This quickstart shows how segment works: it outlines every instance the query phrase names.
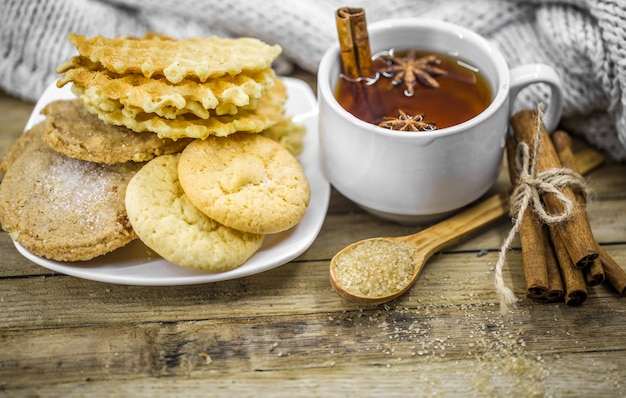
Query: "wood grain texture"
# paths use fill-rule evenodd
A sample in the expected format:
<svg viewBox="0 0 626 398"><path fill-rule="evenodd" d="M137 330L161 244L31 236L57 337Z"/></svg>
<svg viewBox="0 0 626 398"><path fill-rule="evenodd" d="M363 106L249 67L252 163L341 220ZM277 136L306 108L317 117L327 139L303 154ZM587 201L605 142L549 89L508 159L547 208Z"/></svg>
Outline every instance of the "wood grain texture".
<svg viewBox="0 0 626 398"><path fill-rule="evenodd" d="M349 243L369 237L406 235L425 227L399 226L373 218L333 190L329 210L321 232L311 247L296 260L264 273L230 281L189 286L151 287L112 285L65 276L37 266L19 255L6 232L0 232L0 396L20 397L31 396L262 396L455 396L623 396L626 385L626 302L606 284L589 288L589 297L581 307L571 308L562 303L544 304L526 299L519 239L507 257L503 278L520 300L505 318L500 315L493 284L493 273L499 247L512 223L505 217L431 257L418 281L407 294L385 305L369 308L341 302L328 283L328 262L333 255ZM622 267L626 267L626 166L610 162L587 176L594 195L589 204L589 220L595 237ZM0 153L5 153L12 139L21 133L30 105L0 96ZM506 168L496 187L508 187ZM17 117L12 109L23 109Z"/></svg>

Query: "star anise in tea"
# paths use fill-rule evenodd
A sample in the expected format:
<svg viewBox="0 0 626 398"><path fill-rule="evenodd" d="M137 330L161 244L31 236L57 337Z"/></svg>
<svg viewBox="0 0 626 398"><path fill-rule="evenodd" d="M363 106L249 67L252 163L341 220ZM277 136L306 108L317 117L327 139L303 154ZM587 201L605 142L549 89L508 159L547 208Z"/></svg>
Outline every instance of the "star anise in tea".
<svg viewBox="0 0 626 398"><path fill-rule="evenodd" d="M432 55L416 58L416 50L410 50L405 57L399 57L388 55L380 57L387 62L385 66L378 70L384 74L388 74L393 75L392 84L397 85L404 81L406 88L405 92L407 96L412 96L418 82L424 86L434 88L439 87L439 84L434 77L446 74L446 71L436 66L439 62L436 56Z"/></svg>
<svg viewBox="0 0 626 398"><path fill-rule="evenodd" d="M378 126L394 130L415 132L420 131L429 131L437 129L435 123L423 120L424 116L420 114L413 116L406 114L403 110L399 109L398 112L398 117L391 117L385 116L383 121L378 124Z"/></svg>

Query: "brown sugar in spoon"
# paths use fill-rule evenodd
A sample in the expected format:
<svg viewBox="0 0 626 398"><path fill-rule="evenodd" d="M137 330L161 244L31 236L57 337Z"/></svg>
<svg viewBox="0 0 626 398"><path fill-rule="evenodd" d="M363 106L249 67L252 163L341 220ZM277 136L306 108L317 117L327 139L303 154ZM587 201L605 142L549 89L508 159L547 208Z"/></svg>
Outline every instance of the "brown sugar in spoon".
<svg viewBox="0 0 626 398"><path fill-rule="evenodd" d="M489 197L458 213L453 216L412 235L396 237L384 237L367 239L353 243L336 254L330 261L330 283L338 295L347 301L363 305L375 305L385 303L402 295L414 284L429 258L437 251L506 214L508 210L508 196L503 192ZM585 174L602 164L605 158L595 150L583 150L575 156L580 174Z"/></svg>
<svg viewBox="0 0 626 398"><path fill-rule="evenodd" d="M347 301L363 305L376 305L395 299L407 291L417 279L429 258L437 251L506 214L508 210L508 198L503 194L496 194L453 216L412 235L396 237L383 237L367 239L353 243L336 254L330 261L330 283L337 294Z"/></svg>

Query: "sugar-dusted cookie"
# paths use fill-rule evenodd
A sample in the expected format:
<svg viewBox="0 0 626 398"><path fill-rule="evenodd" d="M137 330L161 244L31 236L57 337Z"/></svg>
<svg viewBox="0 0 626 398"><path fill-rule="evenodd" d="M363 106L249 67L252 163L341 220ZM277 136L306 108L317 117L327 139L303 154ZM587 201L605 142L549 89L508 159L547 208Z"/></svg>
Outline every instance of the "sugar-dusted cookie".
<svg viewBox="0 0 626 398"><path fill-rule="evenodd" d="M280 232L290 228L297 224L305 214L310 198L309 184L301 165L291 153L277 142L258 134L237 133L225 138L211 137L203 141L197 140L188 145L181 154L178 171L180 182L191 202L205 214L223 224L239 230L264 234Z"/></svg>
<svg viewBox="0 0 626 398"><path fill-rule="evenodd" d="M241 232L225 226L211 219L194 207L185 194L179 183L177 169L180 155L165 155L151 160L131 179L126 192L126 206L130 221L140 239L150 248L169 261L184 267L214 272L226 271L244 263L261 247L264 235Z"/></svg>
<svg viewBox="0 0 626 398"><path fill-rule="evenodd" d="M82 102L77 100L58 100L50 103L41 111L46 117L46 129L43 137L44 141L57 151L71 157L92 162L112 164L130 161L143 162L151 159L156 156L180 152L191 141L187 137L176 141L159 138L156 134L148 132L138 133L124 127L113 126L105 123L87 111Z"/></svg>
<svg viewBox="0 0 626 398"><path fill-rule="evenodd" d="M43 122L42 124L20 135L11 145L6 155L2 159L0 163L0 174L5 174L10 166L22 155L26 148L33 144L33 141L41 141L41 135L44 130Z"/></svg>
<svg viewBox="0 0 626 398"><path fill-rule="evenodd" d="M97 164L67 157L51 149L42 139L44 127L43 121L26 133L29 137L21 155L15 158L9 165L0 186L0 222L9 235L33 254L59 261L69 261L88 260L125 245L136 237L127 218L124 202L124 194L127 182L143 164L131 162L113 165Z"/></svg>

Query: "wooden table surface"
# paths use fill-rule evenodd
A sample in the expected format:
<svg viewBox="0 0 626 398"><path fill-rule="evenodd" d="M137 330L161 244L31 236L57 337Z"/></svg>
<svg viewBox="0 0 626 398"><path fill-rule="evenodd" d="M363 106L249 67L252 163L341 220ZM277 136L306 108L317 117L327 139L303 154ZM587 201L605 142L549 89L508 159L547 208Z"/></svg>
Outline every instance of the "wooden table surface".
<svg viewBox="0 0 626 398"><path fill-rule="evenodd" d="M162 396L173 394L185 396L396 396L626 396L626 301L606 285L589 288L589 297L581 307L537 303L526 299L518 238L504 268L505 283L513 289L520 302L505 316L500 315L493 279L498 250L512 223L507 217L497 221L432 258L415 286L405 295L383 306L368 308L342 302L327 282L329 259L348 243L368 237L410 234L424 227L400 226L371 217L333 190L327 215L320 234L309 249L294 261L260 274L229 281L185 286L155 287L116 285L81 279L52 272L25 259L16 250L6 231L0 234L0 396ZM609 162L587 176L595 197L587 209L596 238L621 265L626 268L626 166ZM0 96L0 156L4 155L13 139L20 134L33 106L4 95ZM504 171L494 190L509 187Z"/></svg>

